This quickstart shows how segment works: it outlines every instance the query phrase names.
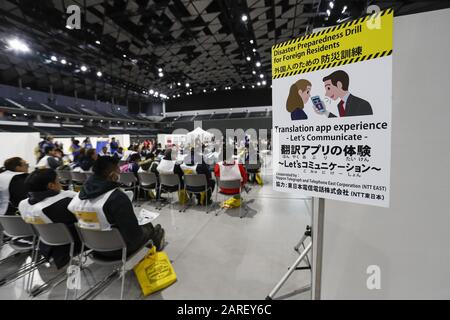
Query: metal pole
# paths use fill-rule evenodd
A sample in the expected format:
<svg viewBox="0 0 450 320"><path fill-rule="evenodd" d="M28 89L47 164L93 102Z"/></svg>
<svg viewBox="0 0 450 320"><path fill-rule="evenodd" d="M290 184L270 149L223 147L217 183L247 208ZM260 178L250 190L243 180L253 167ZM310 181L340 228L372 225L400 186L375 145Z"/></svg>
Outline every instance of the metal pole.
<svg viewBox="0 0 450 320"><path fill-rule="evenodd" d="M313 244L312 257L312 286L311 295L312 300L320 300L321 288L322 263L323 249L323 236L324 222L325 200L324 198L314 198L313 202L317 201L317 204L312 207L314 208L313 215L312 240Z"/></svg>

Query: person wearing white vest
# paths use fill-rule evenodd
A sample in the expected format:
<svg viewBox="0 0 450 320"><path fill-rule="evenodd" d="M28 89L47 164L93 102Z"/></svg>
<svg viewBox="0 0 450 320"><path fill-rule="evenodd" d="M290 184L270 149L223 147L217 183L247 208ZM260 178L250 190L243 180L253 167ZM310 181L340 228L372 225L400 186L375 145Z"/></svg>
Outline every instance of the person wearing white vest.
<svg viewBox="0 0 450 320"><path fill-rule="evenodd" d="M212 203L211 197L215 187L215 182L212 178L211 171L209 165L205 161L204 157L200 154L195 154L194 148L192 148L189 155L185 158L184 162L181 166L181 168L185 174L204 174L206 178L209 189L207 195L207 199L208 205ZM200 192L204 191L204 187L186 187L187 191ZM196 194L197 199L199 204L201 204L200 201L201 197L200 194Z"/></svg>
<svg viewBox="0 0 450 320"><path fill-rule="evenodd" d="M55 150L54 146L49 146L45 148L45 156L41 159L39 161L36 166L36 168L40 169L49 168L55 169L63 164L62 163L58 158L56 158Z"/></svg>
<svg viewBox="0 0 450 320"><path fill-rule="evenodd" d="M228 157L226 161L220 162L216 164L214 170L216 177L219 177L220 180L224 181L241 180L241 185L244 186L248 179L248 176L245 168L242 164L237 162L238 161L233 160L232 155L227 155ZM221 188L221 192L225 194L235 194L239 192L239 189L229 189ZM239 199L239 196L232 196L236 199Z"/></svg>
<svg viewBox="0 0 450 320"><path fill-rule="evenodd" d="M121 234L127 246L127 254L130 255L150 241L151 239L158 250L162 250L164 243L164 231L159 224L154 227L151 223L141 226L138 223L131 200L126 193L121 190L118 181L120 170L118 164L118 160L111 157L99 157L94 164L93 169L94 174L86 181L78 195L69 204L68 209L77 217L80 227L97 230L109 230L112 228L117 228ZM104 259L120 259L122 254L120 250L110 252L95 252L94 254Z"/></svg>
<svg viewBox="0 0 450 320"><path fill-rule="evenodd" d="M25 181L28 175L28 170L29 166L26 161L19 157L13 157L5 160L4 165L0 174L0 215L15 215L20 201L27 198L27 190L25 185Z"/></svg>
<svg viewBox="0 0 450 320"><path fill-rule="evenodd" d="M56 173L53 169L37 169L29 175L25 182L25 184L28 190L29 198L22 200L19 205L19 211L24 221L31 224L40 224L63 223L67 226L73 237L75 242L75 253L79 252L81 245L79 238L74 226L77 221L75 217L67 208L70 202L76 194L74 191L62 191L62 187ZM40 242L40 252L48 261L52 258L55 264L58 269L64 267L69 261L70 245L58 246L49 246Z"/></svg>

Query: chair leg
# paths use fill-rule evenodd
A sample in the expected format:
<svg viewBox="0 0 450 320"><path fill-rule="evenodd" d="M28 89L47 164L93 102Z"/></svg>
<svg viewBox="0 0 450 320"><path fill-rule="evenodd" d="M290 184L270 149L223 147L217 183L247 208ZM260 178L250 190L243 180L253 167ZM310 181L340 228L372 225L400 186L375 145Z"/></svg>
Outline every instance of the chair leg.
<svg viewBox="0 0 450 320"><path fill-rule="evenodd" d="M124 247L122 257L122 266L121 271L122 275L121 290L120 300L123 300L124 287L125 281L125 274L126 254L126 250Z"/></svg>
<svg viewBox="0 0 450 320"><path fill-rule="evenodd" d="M74 247L74 243L71 243L70 246L70 258L68 267L69 269L72 264L73 260ZM68 290L67 281L66 281L65 298L66 301L68 298ZM66 272L67 274L67 269ZM80 274L81 276L81 271Z"/></svg>
<svg viewBox="0 0 450 320"><path fill-rule="evenodd" d="M37 262L39 254L38 253L39 249L40 239L38 239L37 243L33 251L32 252L32 263L33 265L37 265ZM32 287L34 279L34 276L35 270L32 270L30 274L28 275L27 290L30 295L31 293ZM35 243L35 239L33 239L33 243Z"/></svg>

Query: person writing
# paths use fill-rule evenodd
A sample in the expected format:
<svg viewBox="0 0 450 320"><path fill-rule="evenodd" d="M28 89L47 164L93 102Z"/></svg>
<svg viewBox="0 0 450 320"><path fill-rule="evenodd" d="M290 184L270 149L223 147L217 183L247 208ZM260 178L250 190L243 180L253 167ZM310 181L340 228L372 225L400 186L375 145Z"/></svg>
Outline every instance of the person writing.
<svg viewBox="0 0 450 320"><path fill-rule="evenodd" d="M69 204L68 209L77 217L80 228L85 228L101 230L109 230L112 228L117 228L122 236L127 246L127 254L129 255L135 252L151 240L158 250L162 250L164 243L164 231L159 224L154 227L151 223L140 226L138 223L131 200L125 192L121 190L118 181L120 172L117 160L111 157L99 157L94 164L93 169L94 175L87 180L83 186L80 193ZM110 252L95 252L95 255L105 258L120 259L122 255L121 250ZM91 216L91 219L85 219L86 215Z"/></svg>

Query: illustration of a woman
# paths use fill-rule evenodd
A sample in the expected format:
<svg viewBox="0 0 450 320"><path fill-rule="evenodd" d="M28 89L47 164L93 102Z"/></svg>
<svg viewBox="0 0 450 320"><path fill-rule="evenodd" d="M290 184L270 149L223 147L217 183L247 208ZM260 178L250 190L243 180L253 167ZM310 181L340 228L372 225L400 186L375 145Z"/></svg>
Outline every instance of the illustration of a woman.
<svg viewBox="0 0 450 320"><path fill-rule="evenodd" d="M308 80L304 79L300 79L291 86L288 98L286 103L286 107L287 111L291 113L291 120L304 120L309 119L307 115L304 111L304 106L310 98L310 93L312 84Z"/></svg>

